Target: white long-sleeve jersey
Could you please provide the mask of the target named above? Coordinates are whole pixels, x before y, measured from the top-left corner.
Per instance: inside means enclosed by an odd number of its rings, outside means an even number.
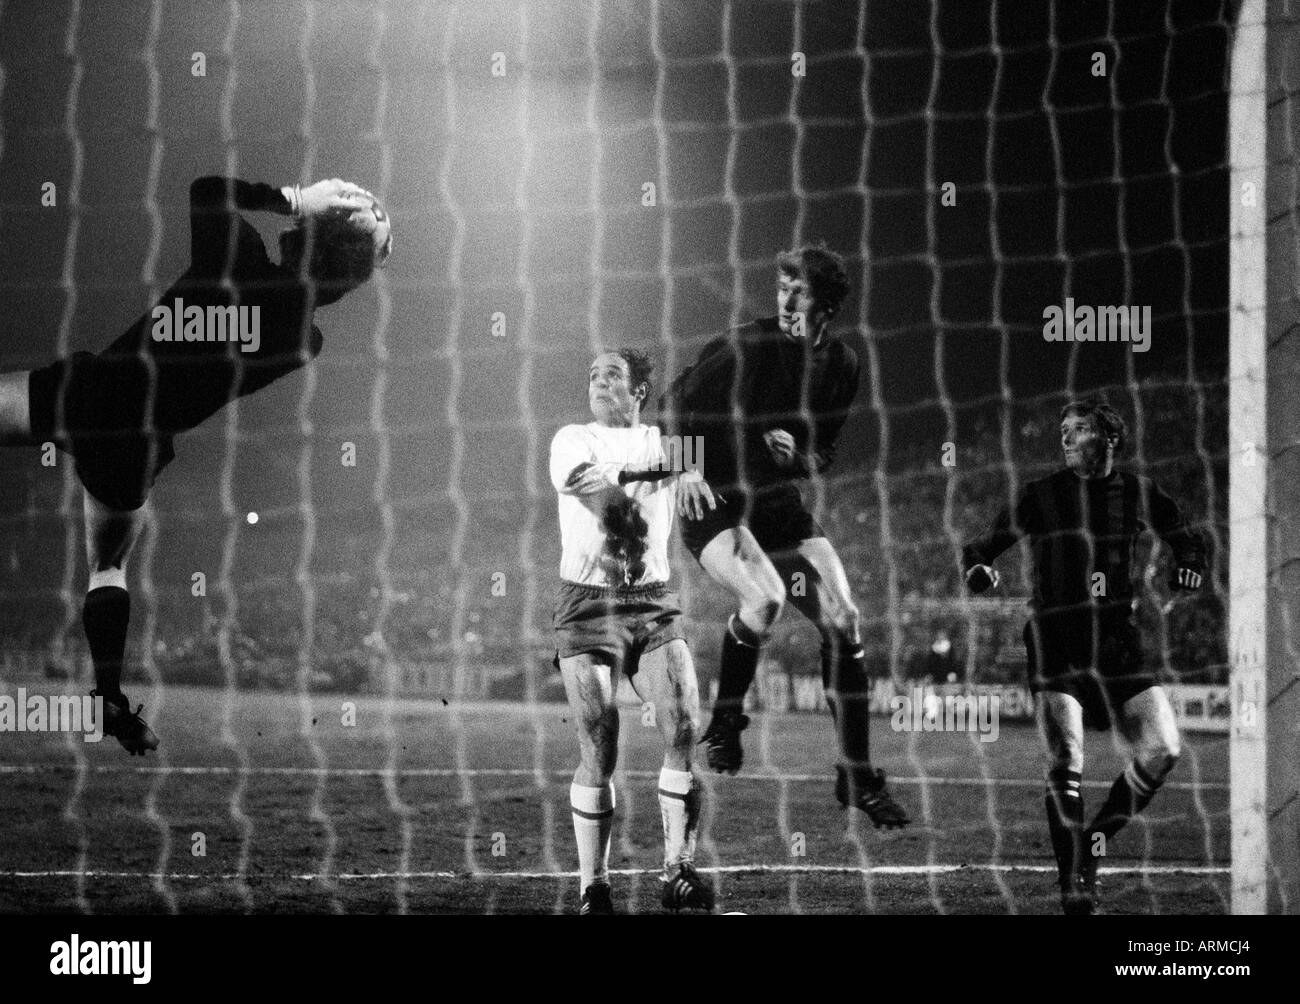
[[[618,472],[659,467],[665,462],[660,430],[657,426],[611,427],[594,423],[568,425],[559,430],[551,443],[550,477],[557,494],[562,546],[560,578],[580,584],[609,587],[636,586],[667,581],[670,575],[667,552],[676,506],[676,477],[618,485]],[[578,495],[565,483],[575,468],[584,463],[596,465],[608,484],[599,491]]]

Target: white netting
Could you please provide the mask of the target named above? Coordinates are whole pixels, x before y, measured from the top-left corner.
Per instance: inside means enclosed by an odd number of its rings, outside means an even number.
[[[131,559],[135,601],[126,691],[144,701],[165,745],[140,769],[108,747],[3,740],[0,790],[65,813],[68,827],[45,838],[19,820],[0,851],[0,899],[85,909],[564,910],[576,902],[567,783],[577,749],[550,656],[559,541],[545,447],[559,425],[586,420],[584,379],[593,350],[613,343],[651,349],[661,387],[715,334],[773,310],[774,252],[816,238],[848,255],[856,288],[838,329],[863,363],[863,384],[833,468],[804,491],[848,571],[881,701],[927,682],[999,689],[1005,710],[1001,738],[892,731],[888,713],[873,717],[873,751],[916,820],[912,831],[883,838],[839,810],[829,790],[835,740],[821,695],[816,632],[788,610],[761,665],[745,774],[710,784],[700,864],[715,870],[728,910],[1011,911],[1054,910],[1037,735],[1009,710],[1023,689],[1024,556],[1007,552],[1001,599],[970,600],[957,588],[959,551],[1025,483],[1055,468],[1057,411],[1069,397],[1102,387],[1130,419],[1134,447],[1124,463],[1164,485],[1214,543],[1207,595],[1164,614],[1162,576],[1143,574],[1143,630],[1153,663],[1209,721],[1225,684],[1227,229],[1226,105],[1229,16],[1221,4],[781,2],[353,3],[100,6],[7,4],[0,11],[5,191],[26,193],[57,182],[57,208],[14,196],[0,210],[4,370],[105,344],[175,279],[189,253],[184,194],[192,177],[216,171],[278,184],[339,175],[376,191],[395,217],[395,257],[373,283],[317,316],[326,344],[319,361],[185,435],[151,499],[152,530]],[[4,686],[71,671],[82,692],[80,489],[65,457],[51,470],[29,453],[4,453]],[[1118,909],[1194,912],[1226,909],[1226,745],[1219,733],[1189,730],[1183,761],[1150,810],[1119,837],[1110,866]],[[646,908],[656,900],[658,734],[631,704],[624,714],[613,863],[621,906]],[[1044,341],[1043,308],[1076,303],[1151,306],[1151,348]],[[707,706],[729,602],[678,546],[673,558]],[[1089,744],[1084,787],[1093,809],[1125,760],[1107,739]],[[139,811],[124,823],[105,809],[115,800]]]

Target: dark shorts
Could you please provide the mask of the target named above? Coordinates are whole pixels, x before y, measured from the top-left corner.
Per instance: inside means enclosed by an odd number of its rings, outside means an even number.
[[[107,362],[89,353],[81,352],[31,372],[29,379],[29,413],[33,436],[38,443],[51,442],[74,457],[77,474],[85,489],[105,506],[118,511],[134,511],[143,505],[158,475],[175,456],[171,434],[156,432],[147,435],[144,429],[150,391],[147,369],[133,360]]]
[[[1105,731],[1118,720],[1123,705],[1135,695],[1158,684],[1158,679],[1145,668],[1138,628],[1128,606],[1097,613],[1094,638],[1094,617],[1091,610],[1039,615],[1025,625],[1024,636],[1028,657],[1029,684],[1034,693],[1048,690],[1072,695],[1081,702],[1085,727]]]
[[[825,536],[824,531],[805,507],[798,486],[788,482],[747,491],[732,489],[714,493],[718,504],[714,510],[706,509],[702,520],[688,520],[682,512],[678,514],[684,544],[697,560],[704,549],[719,533],[740,526],[747,526],[765,552],[780,552],[794,549],[804,540]]]
[[[595,651],[606,656],[612,665],[631,677],[637,672],[640,656],[674,640],[685,638],[677,595],[663,584],[619,589],[584,585],[562,581],[553,621],[557,642],[556,666],[560,659]]]

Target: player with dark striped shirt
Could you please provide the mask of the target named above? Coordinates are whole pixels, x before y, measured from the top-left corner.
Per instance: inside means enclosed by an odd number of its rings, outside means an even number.
[[[251,394],[305,365],[321,351],[324,338],[313,322],[314,308],[332,303],[365,281],[391,250],[391,223],[376,199],[362,188],[337,179],[281,188],[211,175],[194,181],[190,188],[191,259],[189,268],[150,310],[100,353],[79,352],[37,370],[0,374],[0,445],[38,445],[49,441],[72,456],[81,485],[90,575],[83,608],[83,624],[95,671],[95,694],[104,699],[104,729],[135,756],[158,747],[158,737],[131,707],[120,686],[130,611],[126,564],[145,521],[141,510],[158,475],[174,457],[173,437],[198,425],[235,398]],[[280,234],[281,263],[271,262],[261,237],[240,211],[264,211],[295,217],[295,225]]]
[[[999,576],[990,563],[1023,535],[1030,537],[1034,586],[1031,618],[1025,630],[1031,688],[1037,696],[1039,723],[1049,758],[1045,805],[1065,913],[1095,913],[1098,860],[1121,827],[1148,804],[1179,758],[1180,740],[1173,712],[1164,690],[1145,666],[1134,616],[1133,551],[1138,534],[1151,531],[1172,548],[1176,570],[1170,586],[1183,591],[1200,588],[1206,559],[1202,537],[1186,524],[1175,501],[1148,479],[1114,469],[1114,459],[1124,446],[1127,430],[1121,415],[1101,400],[1072,401],[1062,410],[1060,432],[1066,468],[1026,486],[1013,510],[1004,507],[986,533],[966,546],[963,558],[968,586],[977,593],[997,584]],[[1086,829],[1081,785],[1084,728],[1109,729],[1113,721],[1131,745],[1133,757]]]
[[[850,284],[842,258],[823,246],[804,246],[778,256],[777,317],[758,320],[706,344],[695,364],[679,377],[661,403],[673,432],[702,442],[702,481],[681,478],[678,486],[683,542],[711,577],[730,592],[738,605],[724,633],[717,698],[703,741],[712,770],[735,774],[744,762],[740,734],[749,722],[742,709],[763,647],[787,599],[820,630],[822,681],[836,724],[842,760],[837,766],[836,798],[867,813],[876,826],[901,827],[909,818],[888,792],[883,772],[872,767],[869,752],[868,679],[857,611],[839,555],[804,504],[797,482],[825,473],[835,457],[835,444],[858,390],[859,368],[855,353],[828,329],[848,293]]]

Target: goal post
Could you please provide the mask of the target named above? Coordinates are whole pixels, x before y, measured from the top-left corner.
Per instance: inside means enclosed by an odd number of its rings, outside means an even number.
[[[1300,37],[1300,27],[1280,0],[1243,0],[1232,45],[1229,132],[1231,176],[1230,357],[1230,547],[1229,648],[1233,718],[1230,736],[1232,907],[1234,913],[1294,913],[1300,910],[1300,670],[1296,631],[1300,623],[1300,429],[1297,377],[1300,371],[1300,306],[1295,291],[1300,265],[1295,248],[1300,234],[1293,211],[1297,198],[1291,143],[1300,128],[1300,103],[1286,90]]]

